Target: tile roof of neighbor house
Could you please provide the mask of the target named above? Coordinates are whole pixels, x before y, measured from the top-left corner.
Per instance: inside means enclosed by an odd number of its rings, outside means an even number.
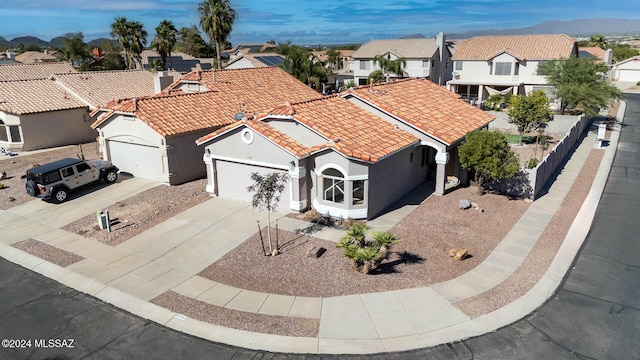
[[[600,61],[604,61],[605,55],[605,50],[599,47],[578,47],[579,57],[588,57],[590,56],[595,58]]]
[[[52,61],[57,61],[56,57],[47,53],[35,51],[27,51],[23,53],[15,56],[15,60],[21,63],[27,64],[34,63]]]
[[[35,80],[5,81],[0,81],[0,111],[19,115],[71,109],[88,107],[86,105],[57,85],[53,81],[46,79],[37,79]]]
[[[420,38],[418,39],[402,39],[380,40],[373,40],[363,44],[356,50],[351,53],[351,57],[356,58],[372,58],[378,55],[383,55],[388,52],[392,52],[399,57],[410,58],[431,58],[438,50],[438,46],[435,39],[431,38]]]
[[[155,93],[153,73],[143,70],[126,70],[122,71],[107,71],[85,72],[70,74],[61,74],[55,75],[56,82],[80,98],[85,100],[91,107],[97,107],[105,104],[114,99],[130,98],[151,95]]]
[[[464,101],[460,100],[458,95],[426,79],[406,79],[393,82],[353,88],[348,90],[341,96],[348,97],[352,94],[436,138],[447,144],[451,144],[461,139],[469,132],[481,128],[493,120],[494,116]]]
[[[78,71],[74,69],[70,63],[66,62],[53,62],[51,63],[17,64],[11,64],[0,67],[0,81],[25,80],[42,79],[46,79],[55,74],[72,73],[78,73]]]
[[[540,35],[520,35],[498,36],[480,36],[469,39],[463,42],[458,48],[453,56],[453,60],[488,60],[502,53],[506,52],[519,59],[538,60],[546,60],[562,58],[568,58],[572,55],[576,55],[576,41],[572,37],[562,34],[544,34]]]
[[[174,70],[180,73],[186,73],[191,71],[199,65],[201,69],[213,69],[213,63],[211,58],[197,58],[191,55],[181,52],[171,52],[171,65]],[[148,70],[151,66],[150,64],[155,59],[161,60],[160,54],[152,50],[144,50],[141,54],[141,62],[144,68]]]
[[[196,71],[186,74],[167,88],[178,88],[182,82],[197,82],[211,90],[218,90],[225,93],[235,94],[236,98],[240,101],[253,104],[251,111],[263,111],[283,102],[298,102],[323,97],[319,93],[278,67],[267,67],[263,68],[231,69],[204,71]]]
[[[167,136],[223,126],[235,121],[234,115],[241,111],[245,116],[251,116],[288,101],[300,101],[321,98],[322,96],[285,72],[277,68],[261,68],[267,70],[249,69],[215,71],[217,77],[216,90],[200,93],[176,94],[171,90],[156,95],[134,99],[113,101],[104,108],[109,112],[100,116],[92,126],[96,128],[116,112],[124,112],[133,114],[163,136]],[[202,80],[206,77],[212,77],[212,72],[202,71],[200,75]]]
[[[404,131],[395,128],[392,124],[337,96],[331,96],[326,98],[279,106],[257,116],[255,120],[245,120],[231,124],[197,140],[198,145],[206,142],[230,130],[244,125],[253,129],[299,158],[324,149],[332,148],[346,156],[369,162],[376,162],[393,153],[419,141],[419,139]],[[305,125],[326,139],[326,143],[321,143],[311,147],[306,147],[286,134],[267,124],[270,116],[285,116]]]

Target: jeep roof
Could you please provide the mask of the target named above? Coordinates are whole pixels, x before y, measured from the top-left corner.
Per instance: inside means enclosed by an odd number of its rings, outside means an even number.
[[[76,158],[67,158],[59,160],[39,166],[29,169],[28,172],[34,174],[40,174],[59,169],[68,166],[83,162],[84,161]]]

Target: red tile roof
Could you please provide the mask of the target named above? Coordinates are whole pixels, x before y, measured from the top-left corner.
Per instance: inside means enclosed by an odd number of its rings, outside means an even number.
[[[373,86],[360,87],[351,89],[342,95],[347,98],[351,94],[381,109],[447,144],[451,144],[461,139],[469,132],[484,126],[496,117],[474,106],[459,99],[459,96],[432,82],[425,79],[407,79],[388,83],[377,84]]]
[[[255,69],[226,70],[216,71],[217,81],[215,85],[216,91],[175,95],[175,90],[170,89],[158,95],[111,102],[104,109],[130,113],[146,123],[162,136],[167,136],[223,126],[235,121],[234,116],[239,111],[248,117],[287,101],[299,101],[323,97],[279,68],[261,68],[267,71],[246,71]],[[213,71],[187,74],[191,78],[198,76],[202,82],[209,83],[206,79]],[[92,126],[97,128],[114,113],[109,111],[97,120]]]
[[[143,70],[126,70],[124,71],[110,71],[84,72],[72,74],[61,74],[55,76],[55,80],[62,85],[93,106],[98,107],[114,99],[121,99],[145,96],[154,94],[155,90],[154,85],[154,76],[151,72]]]
[[[68,62],[53,62],[51,63],[17,64],[4,65],[0,67],[0,81],[23,80],[46,79],[55,74],[66,73],[78,73]]]
[[[519,59],[538,60],[548,60],[562,58],[567,58],[572,55],[576,55],[575,50],[576,40],[564,34],[543,34],[541,35],[521,35],[499,36],[478,36],[465,41],[461,44],[453,56],[453,60],[488,60],[504,52],[506,52]]]
[[[266,67],[264,68],[230,69],[203,71],[196,71],[186,74],[180,79],[174,82],[168,89],[179,88],[183,82],[197,82],[211,90],[216,90],[237,95],[238,99],[248,103],[254,103],[260,112],[287,101],[297,102],[320,98],[323,96],[278,67]],[[254,99],[254,94],[267,92],[271,93],[268,99],[262,95]],[[275,104],[272,99],[278,99]]]
[[[579,47],[578,49],[581,57],[587,54],[594,57],[601,62],[604,61],[605,55],[605,50],[599,47]]]
[[[247,120],[229,125],[197,140],[197,144],[202,144],[232,129],[242,126],[250,127],[299,158],[326,148],[332,148],[346,156],[370,162],[376,162],[393,153],[419,141],[419,139],[408,133],[395,128],[392,124],[337,96],[333,96],[322,99],[298,103],[281,105],[255,118],[259,120]],[[269,118],[274,116],[285,116],[305,125],[328,141],[310,147],[306,147],[287,135],[276,129],[268,124]]]
[[[38,80],[6,81],[0,81],[0,111],[19,115],[80,108],[86,108],[87,106],[76,98],[60,87],[53,81],[46,79]]]

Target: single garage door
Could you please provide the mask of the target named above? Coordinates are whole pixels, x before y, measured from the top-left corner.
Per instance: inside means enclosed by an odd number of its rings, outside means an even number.
[[[630,82],[639,82],[640,80],[640,69],[620,69],[619,72],[619,81]]]
[[[111,162],[121,170],[119,171],[129,173],[136,177],[155,180],[159,181],[163,181],[163,167],[162,158],[158,147],[135,144],[110,140],[108,144]]]
[[[228,198],[250,202],[253,194],[247,191],[247,187],[251,186],[253,182],[250,178],[250,173],[257,172],[263,175],[275,171],[280,171],[284,172],[283,170],[244,164],[218,160],[216,163],[216,172],[218,187],[218,196]],[[280,198],[279,207],[285,209],[289,209],[290,195],[290,182],[287,182],[287,185]]]

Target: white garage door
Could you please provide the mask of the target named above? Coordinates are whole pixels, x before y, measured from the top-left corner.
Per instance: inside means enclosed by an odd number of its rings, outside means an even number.
[[[630,82],[636,82],[640,81],[640,69],[620,69],[619,72],[619,81]]]
[[[233,199],[250,202],[252,198],[252,194],[246,190],[253,182],[250,178],[250,173],[257,172],[263,175],[275,171],[280,171],[285,172],[282,170],[269,168],[250,165],[231,162],[218,160],[216,163],[216,174],[218,182],[218,196]],[[280,201],[278,207],[285,209],[289,209],[290,197],[290,182],[287,182],[286,188],[280,197]]]
[[[163,181],[163,169],[162,158],[158,147],[148,146],[117,141],[109,141],[108,143],[111,162],[120,169],[121,172],[126,172],[141,178]]]

